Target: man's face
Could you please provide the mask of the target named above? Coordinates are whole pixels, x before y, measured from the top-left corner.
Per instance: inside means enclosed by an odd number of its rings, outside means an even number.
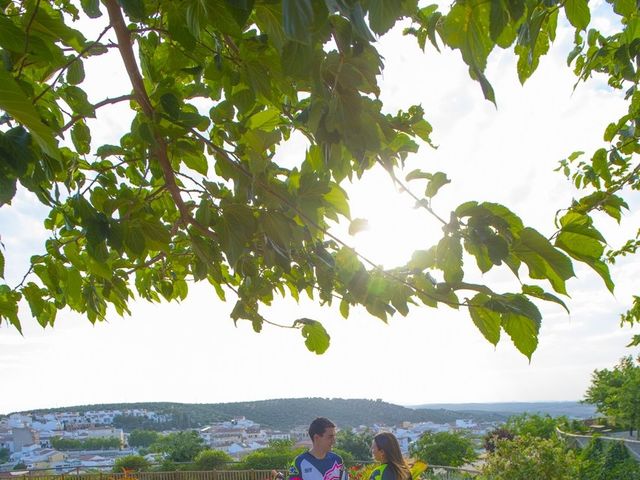
[[[313,441],[314,446],[321,451],[329,452],[335,443],[336,441],[336,430],[333,426],[325,429],[324,433],[321,435],[315,434]]]

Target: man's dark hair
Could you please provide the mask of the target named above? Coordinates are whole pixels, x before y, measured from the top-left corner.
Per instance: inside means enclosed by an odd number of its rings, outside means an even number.
[[[308,432],[311,439],[313,440],[316,434],[322,436],[327,428],[336,428],[335,424],[327,418],[323,417],[318,417],[311,422]]]

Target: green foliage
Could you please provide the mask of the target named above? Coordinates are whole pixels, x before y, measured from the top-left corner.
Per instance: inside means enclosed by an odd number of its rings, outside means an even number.
[[[638,393],[640,389],[640,359],[634,360],[630,355],[621,359],[618,365],[611,369],[595,370],[592,375],[591,383],[585,395],[585,402],[596,405],[599,412],[607,416],[615,423],[630,430],[630,434],[635,429],[640,435],[640,397]]]
[[[170,416],[169,421],[159,422],[143,416],[123,415],[118,415],[114,417],[113,425],[117,428],[121,428],[126,432],[132,432],[136,430],[157,431],[176,429],[184,429],[191,428],[198,425],[189,415],[179,409],[165,408],[162,412]]]
[[[529,480],[537,478],[548,480],[575,480],[577,474],[578,464],[573,452],[567,449],[556,439],[548,439],[537,437],[529,437],[525,435],[517,437],[512,440],[499,440],[495,451],[489,455],[482,471],[482,478],[494,480]]]
[[[0,448],[0,464],[8,462],[10,457],[10,453],[9,449],[5,448]]]
[[[426,432],[415,442],[410,447],[410,454],[414,457],[428,464],[458,467],[477,459],[474,443],[467,435],[461,432],[437,432],[439,433]]]
[[[281,470],[285,468],[296,456],[304,451],[304,448],[294,449],[292,441],[278,441],[274,442],[270,442],[269,446],[252,452],[242,459],[240,468],[260,470],[268,470],[272,469]]]
[[[85,450],[101,450],[118,449],[122,447],[120,439],[115,437],[99,438],[89,438],[84,440],[72,439],[60,437],[53,437],[51,441],[52,448],[62,451]]]
[[[498,442],[502,440],[512,440],[515,438],[515,434],[507,428],[501,427],[497,427],[489,432],[484,436],[484,448],[487,452],[491,453],[495,452]]]
[[[371,446],[373,439],[373,432],[367,430],[367,431],[360,433],[355,433],[347,429],[338,431],[336,439],[336,448],[349,453],[356,460],[363,461],[367,461],[371,459]]]
[[[591,214],[599,210],[618,220],[627,205],[619,193],[639,181],[633,153],[640,147],[635,129],[638,75],[633,63],[639,47],[638,10],[631,2],[613,1],[621,28],[607,37],[592,29],[583,37],[592,17],[586,0],[455,1],[446,12],[408,0],[216,2],[214,7],[202,1],[44,1],[2,3],[0,9],[0,46],[4,59],[0,74],[0,108],[4,113],[0,135],[0,205],[9,205],[20,187],[29,191],[50,210],[44,225],[51,234],[41,255],[33,255],[26,279],[17,286],[0,285],[0,320],[20,329],[19,310],[25,299],[34,318],[43,326],[54,326],[58,310],[69,308],[94,322],[104,320],[109,308],[123,316],[134,299],[178,301],[189,295],[189,281],[207,281],[219,297],[236,302],[229,313],[234,322],[249,321],[258,333],[266,322],[259,309],[287,291],[297,300],[302,293],[328,306],[338,297],[344,317],[358,304],[383,321],[394,314],[408,315],[410,305],[465,307],[483,336],[495,345],[506,332],[518,350],[530,359],[537,346],[542,317],[535,301],[565,304],[538,282],[565,296],[575,261],[586,263],[600,275],[609,291],[614,287],[605,257],[605,239],[592,224]],[[458,51],[487,98],[496,103],[496,95],[484,71],[494,47],[512,48],[518,57],[518,75],[523,82],[533,73],[555,37],[558,18],[562,13],[576,30],[576,47],[569,60],[580,80],[602,71],[613,88],[628,87],[629,113],[608,127],[605,136],[612,148],[597,150],[591,161],[575,162],[579,155],[569,157],[560,167],[578,187],[591,190],[562,213],[557,231],[548,237],[527,226],[506,206],[468,201],[444,217],[433,212],[432,199],[450,181],[443,172],[411,172],[407,181],[426,181],[424,194],[415,198],[419,207],[444,225],[442,238],[401,267],[389,271],[367,261],[327,230],[340,219],[351,221],[348,198],[340,184],[381,165],[397,183],[407,155],[417,152],[419,142],[430,143],[431,128],[420,106],[410,106],[394,115],[384,113],[378,80],[384,66],[374,42],[405,17],[420,46],[444,44]],[[118,98],[90,99],[83,87],[88,64],[111,52],[121,56],[125,70],[112,74],[131,79],[131,87]],[[134,118],[110,144],[98,145],[94,121],[100,110],[123,101],[130,101]],[[512,292],[495,292],[490,285],[467,283],[472,258],[480,272],[507,267],[514,275]],[[319,354],[327,350],[331,337],[316,319],[290,319],[310,350]],[[277,163],[276,151],[296,132],[308,139],[307,151],[294,166]],[[110,26],[89,40],[74,27],[76,21],[92,22],[103,14]],[[108,49],[102,38],[117,38],[118,49]],[[0,277],[4,276],[5,255],[1,254]]]
[[[634,480],[640,478],[640,466],[630,455],[625,445],[621,442],[609,442],[606,444],[599,438],[595,437],[590,442],[582,451],[580,455],[580,462],[578,480],[615,480],[619,479]]]
[[[150,464],[144,457],[137,455],[128,455],[116,459],[112,471],[115,473],[123,473],[124,471],[128,471],[141,472],[150,470]]]
[[[148,447],[155,442],[159,440],[160,436],[157,432],[149,430],[144,430],[136,429],[131,432],[128,436],[128,442],[129,446],[134,447]]]
[[[504,427],[509,431],[518,436],[523,436],[547,439],[550,439],[556,436],[556,428],[560,420],[552,418],[550,415],[543,415],[524,413],[523,414],[509,417]]]
[[[178,431],[161,437],[148,448],[152,451],[165,454],[167,460],[174,462],[192,462],[195,458],[204,448],[203,439],[194,431]]]
[[[225,465],[233,461],[233,458],[225,452],[218,450],[206,449],[197,454],[194,460],[196,467],[199,471],[207,471],[219,469]]]

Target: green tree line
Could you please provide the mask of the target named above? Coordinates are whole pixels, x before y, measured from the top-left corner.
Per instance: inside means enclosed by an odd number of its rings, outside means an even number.
[[[55,437],[51,439],[51,444],[54,449],[62,451],[83,450],[101,450],[120,449],[122,446],[120,439],[115,437],[99,438],[75,439],[59,437]]]

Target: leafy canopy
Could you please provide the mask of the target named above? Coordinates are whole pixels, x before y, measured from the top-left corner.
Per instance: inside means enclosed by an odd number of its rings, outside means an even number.
[[[637,82],[638,8],[634,1],[611,1],[621,29],[608,37],[589,27],[591,13],[586,0],[456,0],[445,13],[432,6],[419,8],[417,0],[186,0],[179,2],[164,0],[0,0],[0,110],[0,205],[7,209],[19,188],[29,190],[49,211],[45,224],[51,235],[40,254],[34,255],[24,279],[16,285],[0,284],[0,320],[21,329],[20,301],[24,300],[41,326],[53,326],[58,311],[65,308],[84,314],[92,323],[104,319],[109,308],[123,316],[134,299],[180,301],[188,296],[190,281],[207,281],[222,300],[232,299],[231,319],[250,321],[256,333],[268,322],[259,309],[288,294],[297,300],[303,293],[323,304],[337,303],[344,318],[357,304],[384,321],[396,313],[407,315],[411,306],[465,308],[484,337],[495,345],[505,332],[529,359],[537,346],[542,317],[535,303],[542,300],[560,304],[577,260],[590,265],[613,291],[607,261],[637,251],[637,238],[618,251],[605,253],[605,237],[593,226],[592,212],[601,211],[619,220],[625,204],[622,189],[638,186]],[[565,15],[577,33],[569,61],[581,81],[597,72],[606,75],[612,88],[626,88],[630,113],[608,126],[604,139],[610,144],[585,161],[576,152],[559,166],[587,194],[559,214],[556,232],[548,237],[529,227],[506,206],[470,200],[444,216],[434,211],[433,198],[450,181],[443,172],[412,171],[401,180],[403,161],[430,140],[431,127],[419,105],[394,114],[384,113],[378,80],[384,65],[375,41],[404,18],[407,40],[457,49],[489,101],[497,99],[485,72],[488,55],[496,48],[514,48],[521,82],[530,76],[553,41],[559,16]],[[405,266],[384,270],[328,231],[337,221],[351,221],[351,234],[364,227],[363,219],[352,219],[342,181],[363,175],[374,166],[384,169],[442,229],[441,240],[414,253]],[[115,98],[88,98],[84,70],[102,55],[119,55],[122,68],[109,74],[129,78],[131,88]],[[120,138],[104,145],[97,141],[102,111],[125,101],[135,116]],[[319,321],[302,317],[287,324],[300,330],[310,351],[321,354],[329,347],[329,336]],[[513,273],[515,288],[505,292],[464,280],[475,267],[482,273],[505,267]],[[307,139],[306,151],[284,163],[275,153],[294,133]],[[107,27],[86,37],[75,25],[79,19]],[[0,278],[4,278],[5,255],[0,251]],[[425,192],[412,194],[408,183]]]
[[[595,370],[592,375],[591,383],[585,395],[585,402],[595,405],[600,413],[607,416],[612,422],[624,428],[628,428],[631,435],[635,429],[636,433],[640,437],[640,358],[634,360],[630,355],[621,359],[619,363],[611,369]]]
[[[577,478],[579,464],[573,452],[567,448],[557,438],[547,439],[536,437],[529,437],[525,435],[511,440],[498,440],[496,450],[488,456],[485,464],[482,469],[482,479],[503,480],[527,480],[533,478],[543,478],[551,480],[572,480]]]
[[[429,465],[449,466],[458,467],[475,460],[478,456],[475,450],[474,441],[463,432],[426,432],[415,442],[410,445],[410,455],[424,462]]]

